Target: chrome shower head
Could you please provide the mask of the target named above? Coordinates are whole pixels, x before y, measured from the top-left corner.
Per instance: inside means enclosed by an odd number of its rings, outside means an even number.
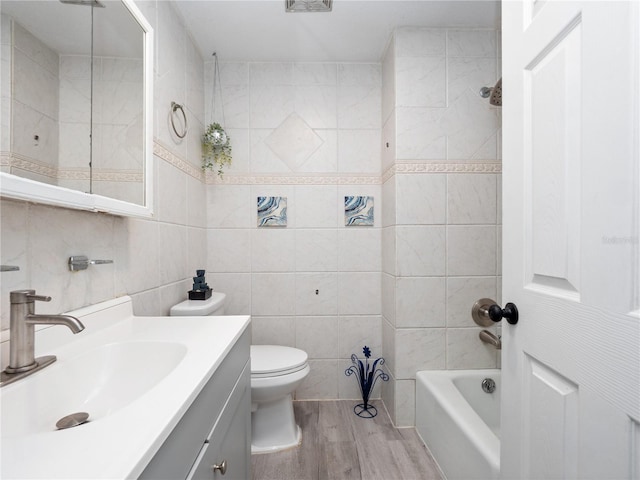
[[[494,87],[493,87],[489,101],[491,105],[502,107],[502,79],[500,78]]]

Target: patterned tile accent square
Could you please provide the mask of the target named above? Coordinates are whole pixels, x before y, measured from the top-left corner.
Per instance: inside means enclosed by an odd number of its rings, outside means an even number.
[[[324,142],[309,126],[301,117],[294,113],[286,118],[265,140],[266,145],[293,171],[298,171],[300,167]]]
[[[257,223],[258,227],[287,227],[287,197],[259,197],[257,199]]]
[[[374,226],[374,197],[370,196],[345,196],[345,226]]]

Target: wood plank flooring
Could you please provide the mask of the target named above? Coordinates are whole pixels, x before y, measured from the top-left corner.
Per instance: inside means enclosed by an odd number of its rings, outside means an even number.
[[[302,428],[302,446],[282,452],[252,456],[252,480],[437,480],[442,479],[437,467],[414,428],[394,428],[381,401],[377,400],[373,402],[378,410],[378,416],[373,419],[363,419],[353,414],[353,406],[359,402],[352,400],[333,401],[295,401],[294,408],[297,422]]]

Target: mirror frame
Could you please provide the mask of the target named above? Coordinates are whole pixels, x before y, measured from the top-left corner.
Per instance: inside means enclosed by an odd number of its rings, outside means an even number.
[[[0,171],[0,196],[8,198],[75,209],[109,213],[114,215],[140,217],[153,217],[154,184],[153,157],[153,87],[154,71],[153,62],[154,36],[153,29],[133,0],[120,0],[138,23],[143,31],[143,43],[144,59],[143,63],[144,105],[143,117],[144,125],[143,149],[144,153],[144,204],[140,205],[95,194],[91,194],[67,188],[35,181]]]

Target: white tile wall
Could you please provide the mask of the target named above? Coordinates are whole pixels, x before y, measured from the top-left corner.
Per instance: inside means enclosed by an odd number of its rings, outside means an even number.
[[[186,211],[186,175],[176,175],[176,168],[166,162],[161,162],[157,165],[156,172],[159,192],[171,192],[173,195],[162,195],[158,196],[158,202],[157,215],[160,221],[171,223],[180,223],[184,218]]]
[[[296,337],[295,318],[288,316],[279,316],[275,317],[265,316],[260,316],[252,318],[252,343],[258,345],[268,345],[272,344],[295,347],[296,341]]]
[[[295,398],[300,400],[319,399],[333,399],[338,398],[338,373],[340,369],[338,365],[339,361],[334,359],[323,359],[321,360],[309,360],[310,372],[309,374],[295,392]]]
[[[210,230],[208,233],[207,249],[208,255],[207,266],[207,270],[214,272],[234,272],[238,273],[251,272],[251,254],[250,256],[252,242],[251,235],[251,231],[247,229],[220,229],[213,234]]]
[[[9,327],[10,306],[8,300],[9,291],[26,288],[28,277],[28,252],[25,247],[29,238],[28,231],[28,204],[8,201],[2,201],[1,207],[2,227],[0,231],[0,241],[3,265],[20,266],[20,271],[2,273],[2,282],[0,282],[0,293],[2,300],[0,304],[1,325],[3,330]]]
[[[348,129],[376,129],[381,127],[381,121],[380,86],[354,85],[355,86],[339,84],[337,97],[338,105],[338,127]]]
[[[258,316],[287,315],[291,316],[295,315],[296,301],[295,274],[287,273],[252,273],[251,309],[252,315]],[[220,291],[226,291],[225,287],[221,287]],[[233,311],[229,311],[228,314],[233,314]]]
[[[301,316],[296,319],[295,323],[296,347],[306,351],[310,358],[315,359],[327,359],[338,358],[338,316],[311,316],[307,317]]]
[[[339,225],[337,220],[336,213],[339,205],[344,203],[338,197],[338,189],[336,185],[317,186],[297,185],[295,188],[295,225],[299,228],[335,228]]]
[[[338,158],[338,171],[342,173],[380,173],[380,130],[359,130],[343,129],[338,132],[338,145],[339,149]]]
[[[396,326],[397,292],[396,283],[397,285],[396,277],[385,272],[383,272],[381,285],[382,289],[381,302],[382,300],[381,311],[383,318],[393,326]]]
[[[338,229],[297,229],[295,241],[295,259],[296,271],[301,272],[336,272],[338,269]]]
[[[445,343],[446,333],[446,329],[440,328],[403,329],[396,330],[396,352],[395,367],[396,379],[415,379],[415,371],[424,370],[442,369],[446,368],[446,347]]]
[[[1,129],[0,134],[0,151],[8,151],[10,147],[11,117],[11,70],[10,66],[12,61],[11,30],[11,24],[9,20],[5,15],[1,15],[2,42],[0,45],[0,122]]]
[[[382,397],[396,425],[414,425],[415,372],[422,369],[451,369],[496,367],[496,350],[483,344],[478,339],[479,330],[470,317],[471,306],[478,298],[498,296],[500,267],[499,178],[495,173],[464,173],[463,165],[468,162],[486,163],[499,161],[499,111],[477,94],[482,85],[492,86],[498,78],[495,31],[460,29],[429,29],[408,27],[398,29],[383,62],[383,104],[384,118],[382,159],[384,172],[395,164],[399,171],[391,171],[382,188],[385,205],[390,207],[383,215],[382,250],[382,287],[383,345],[392,379],[383,388]],[[445,165],[428,174],[425,168],[403,168],[406,163],[419,165],[432,163]]]
[[[251,187],[247,185],[216,185],[216,188],[207,188],[206,193],[206,201],[207,225],[211,227],[220,228],[249,228],[253,226],[252,219],[256,205],[250,201],[251,197]]]
[[[440,276],[446,273],[446,231],[444,226],[396,226],[396,248],[397,276]]]
[[[396,275],[398,266],[396,261],[397,257],[397,246],[396,231],[397,227],[393,226],[382,228],[382,271],[391,275]]]
[[[9,37],[4,34],[6,42],[3,46],[3,79],[8,82],[3,84],[3,144],[9,151],[9,141],[13,152],[27,157],[45,166],[57,168],[59,151],[58,121],[59,117],[59,59],[56,53],[16,22],[10,22],[8,17],[4,16],[3,28],[13,24],[13,49],[11,41],[11,28],[7,28]],[[53,177],[41,180],[55,184],[57,180]],[[36,134],[40,139],[34,141]]]
[[[445,309],[446,283],[444,277],[397,277],[396,282],[396,305],[395,312],[397,328],[420,327],[444,327],[446,318]]]
[[[179,281],[190,276],[190,274],[187,270],[187,253],[185,248],[187,237],[187,231],[183,226],[164,223],[158,224],[158,232],[159,258],[163,259],[161,268],[159,270],[159,278],[162,285]],[[192,277],[194,272],[191,272]]]
[[[353,227],[338,230],[338,241],[337,245],[338,259],[338,269],[342,272],[380,272],[381,268],[381,230],[376,228],[360,227]]]
[[[396,397],[395,402],[397,415],[396,418],[396,423],[399,425],[415,425],[415,380],[397,380],[395,383],[395,393]]]
[[[447,227],[447,275],[497,275],[496,264],[497,260],[496,247],[496,226],[451,226]]]
[[[448,175],[447,180],[447,204],[448,224],[496,224],[496,207],[497,197],[495,193],[497,189],[496,174],[460,174],[458,175]]]
[[[447,369],[468,369],[470,365],[474,368],[496,368],[496,349],[489,345],[480,342],[478,338],[479,333],[482,329],[478,327],[473,328],[447,328]],[[488,329],[495,334],[495,327]]]
[[[496,30],[449,29],[447,32],[447,55],[452,56],[479,57],[491,58],[496,56]]]
[[[496,300],[497,289],[496,284],[496,277],[492,276],[488,277],[451,277],[447,278],[446,294],[446,323],[448,327],[470,327],[475,326],[475,323],[470,322],[471,308],[476,301],[482,298],[488,298]]]
[[[360,314],[373,315],[380,315],[381,311],[381,301],[380,297],[381,287],[381,277],[380,272],[349,272],[349,273],[338,273],[338,305],[339,313],[343,315],[356,315]]]
[[[372,357],[376,358],[383,355],[381,337],[381,317],[378,315],[358,315],[356,316],[342,316],[339,318],[338,331],[339,358],[344,359],[349,359],[353,353],[362,358],[362,350],[365,345],[369,347],[372,353]]]
[[[323,273],[297,273],[296,278],[295,301],[295,312],[297,316],[303,315],[334,315],[338,313],[338,281],[336,272],[325,272]]]
[[[418,175],[414,174],[395,175],[396,183],[396,224],[401,225],[432,225],[445,224],[447,209],[445,192],[447,188],[447,176],[443,174]]]
[[[250,267],[252,272],[291,272],[295,271],[295,231],[291,229],[281,228],[263,228],[250,231],[251,235],[251,248]],[[246,255],[246,249],[244,252],[238,251],[239,256]],[[220,254],[223,255],[226,253],[223,248]]]
[[[119,257],[115,264],[118,289],[121,292],[139,292],[151,289],[157,286],[157,282],[160,274],[159,253],[159,244],[158,223],[137,219],[132,219],[125,222],[118,236],[119,242],[117,246]]]
[[[293,65],[293,85],[331,85],[335,86],[337,83],[337,64],[331,63],[304,63],[300,62]]]
[[[297,393],[297,398],[353,398],[354,385],[344,375],[351,353],[360,353],[365,344],[381,356],[381,216],[384,209],[379,184],[367,185],[357,179],[364,175],[378,177],[381,172],[380,150],[381,104],[381,66],[376,64],[298,63],[224,63],[220,65],[227,124],[245,131],[249,161],[240,169],[230,168],[231,184],[217,183],[207,187],[209,255],[208,270],[218,289],[228,293],[228,313],[252,312],[254,320],[254,342],[292,344],[306,350],[312,360],[312,372]],[[256,196],[285,196],[288,200],[286,228],[256,228]],[[347,194],[374,196],[375,220],[373,227],[344,227],[344,198]],[[205,66],[205,103],[211,99],[212,61]],[[246,148],[232,136],[235,166],[237,147]],[[309,151],[310,140],[298,145],[296,138],[310,138],[315,143]],[[250,249],[246,245],[247,234],[250,238]]]
[[[443,29],[430,29],[415,27],[404,27],[398,30],[395,35],[396,49],[396,57],[416,57],[438,55],[444,55],[446,51],[446,42],[447,30]]]
[[[396,106],[419,107],[447,107],[447,95],[446,82],[447,78],[446,57],[442,56],[422,57],[400,57],[396,59],[396,85],[397,91]]]
[[[208,284],[215,290],[224,292],[226,295],[226,304],[225,308],[227,312],[240,315],[251,315],[252,275],[248,273],[207,273]]]

